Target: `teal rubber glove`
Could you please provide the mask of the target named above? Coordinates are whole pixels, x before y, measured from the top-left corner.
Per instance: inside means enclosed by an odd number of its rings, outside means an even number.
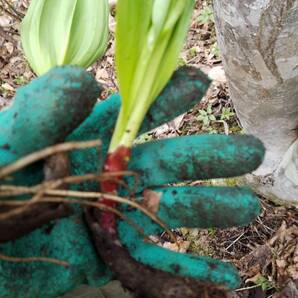
[[[140,173],[139,193],[148,186],[163,194],[158,214],[171,228],[183,226],[194,227],[205,227],[214,226],[223,227],[246,224],[259,213],[259,204],[257,198],[247,189],[210,188],[186,187],[155,188],[166,183],[188,180],[236,176],[250,171],[256,168],[262,160],[264,149],[260,142],[251,137],[195,136],[148,143],[135,147],[129,168]],[[50,264],[41,263],[27,264],[1,262],[0,297],[53,297],[66,292],[83,282],[99,286],[111,278],[111,274],[97,257],[83,221],[79,208],[74,215],[49,224],[13,242],[1,245],[1,253],[16,256],[47,256],[65,260],[72,264],[70,268],[63,268]],[[18,93],[17,98],[26,98],[24,106],[13,105],[14,112],[5,111],[0,117],[1,137],[1,164],[4,165],[28,153],[63,140],[69,132],[68,127],[65,123],[70,106],[75,107],[69,87],[71,96],[66,96],[64,85],[56,79],[51,94],[47,100],[55,102],[51,107],[57,107],[57,101],[64,103],[58,120],[50,113],[55,109],[41,109],[36,119],[31,108],[35,103],[31,98],[31,89],[33,84],[50,94],[51,73],[23,88],[23,93]],[[166,271],[211,282],[231,288],[236,287],[239,281],[238,275],[232,266],[211,259],[172,253],[144,242],[140,236],[124,222],[119,222],[119,234],[122,241],[129,249],[132,256],[141,262]],[[170,120],[188,109],[203,96],[209,83],[199,72],[192,69],[183,69],[176,74],[150,111],[142,127],[143,132]],[[91,140],[99,137],[103,140],[102,153],[103,159],[106,152],[119,107],[120,99],[117,94],[107,100],[96,105],[88,118],[69,136],[66,140]],[[75,175],[100,171],[101,165],[95,162],[98,158],[97,149],[88,149],[71,153],[71,167]],[[31,131],[19,134],[17,129],[14,137],[2,132],[2,127],[10,127],[20,120],[11,120],[16,111],[21,111],[29,120],[37,119],[30,127]],[[18,183],[31,185],[42,180],[41,165],[36,165],[14,178]],[[145,228],[145,232],[151,234],[158,233],[161,229],[134,210],[125,213]],[[90,87],[80,93],[80,104],[77,111],[79,115],[88,101],[96,99]],[[7,146],[13,137],[20,139],[18,147],[25,143],[25,149],[14,155],[7,150],[14,147]],[[52,134],[53,138],[41,136],[42,128],[39,123],[55,123]],[[85,190],[97,190],[97,184],[85,183],[78,187]],[[62,81],[80,70],[71,68],[69,74],[63,74]],[[75,85],[74,89],[83,91],[82,86]],[[177,262],[183,270],[177,271]],[[59,68],[51,72],[55,76]],[[174,110],[169,110],[170,105]]]
[[[21,216],[8,221],[0,222],[0,242],[5,242],[9,239],[15,239],[38,227],[42,227],[19,239],[0,245],[0,254],[17,257],[48,257],[67,261],[72,265],[68,268],[46,263],[16,263],[4,261],[0,261],[0,297],[56,297],[69,291],[81,283],[87,283],[94,285],[106,283],[111,277],[111,273],[97,256],[89,237],[88,230],[84,223],[80,210],[76,210],[71,216],[60,221],[53,220],[70,214],[70,209],[60,204],[46,205],[38,205]],[[54,144],[64,141],[67,135],[71,132],[90,114],[100,92],[100,89],[92,77],[83,70],[75,67],[61,67],[53,70],[22,88],[18,90],[13,105],[0,113],[0,166],[4,166],[27,154]],[[43,163],[39,162],[15,174],[12,181],[1,180],[0,184],[34,185],[43,181]],[[1,207],[1,211],[6,211],[5,207]]]

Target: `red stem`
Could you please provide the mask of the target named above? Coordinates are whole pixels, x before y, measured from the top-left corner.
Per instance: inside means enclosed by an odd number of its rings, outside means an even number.
[[[121,171],[126,171],[131,152],[131,148],[123,147],[125,146],[121,146],[113,152],[108,154],[104,166],[104,173],[109,173]],[[102,213],[100,220],[100,224],[102,228],[112,233],[116,233],[116,218],[114,213],[108,212],[107,211]],[[114,177],[110,180],[104,180],[100,183],[101,191],[103,192],[115,194],[117,193],[118,184],[115,180],[123,178],[121,175],[117,177]],[[116,207],[117,203],[106,198],[100,199],[100,203],[104,204],[110,207]]]

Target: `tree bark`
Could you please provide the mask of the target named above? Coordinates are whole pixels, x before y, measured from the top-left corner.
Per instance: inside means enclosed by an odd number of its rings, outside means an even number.
[[[214,9],[218,40],[229,85],[232,100],[241,123],[245,131],[260,138],[265,145],[267,152],[262,166],[252,175],[247,179],[257,191],[267,197],[280,202],[298,204],[298,67],[298,0],[214,0]]]

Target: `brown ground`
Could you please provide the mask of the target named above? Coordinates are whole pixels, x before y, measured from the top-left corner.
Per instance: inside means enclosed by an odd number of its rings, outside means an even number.
[[[242,288],[232,293],[230,297],[298,297],[298,214],[297,209],[277,206],[261,197],[263,212],[251,225],[245,227],[222,230],[216,229],[200,230],[196,229],[192,230],[182,229],[176,232],[185,251],[211,256],[229,261],[235,264],[240,271],[243,278]],[[161,131],[156,131],[150,134],[157,138],[169,135],[182,135],[206,133],[238,133],[242,131],[230,100],[229,93],[225,77],[222,71],[220,55],[216,46],[216,39],[212,13],[209,17],[207,8],[211,6],[211,0],[197,0],[196,8],[187,41],[181,55],[179,63],[198,66],[208,73],[211,71],[215,79],[213,84],[204,100],[185,115],[182,120],[173,123]],[[13,0],[5,1],[1,0],[0,20],[0,109],[9,104],[15,93],[16,88],[29,82],[34,76],[24,58],[21,50],[18,30],[20,21],[28,6],[29,0]],[[117,90],[117,84],[115,76],[113,54],[114,46],[113,33],[115,25],[112,18],[110,22],[111,37],[107,53],[103,59],[88,69],[95,74],[97,80],[105,86],[105,90],[102,95],[102,100],[107,95]],[[232,178],[221,182],[233,186],[238,182]],[[175,249],[174,245],[166,241],[163,245]],[[5,5],[3,10],[3,2],[11,3],[12,7]],[[202,123],[205,117],[206,124]]]

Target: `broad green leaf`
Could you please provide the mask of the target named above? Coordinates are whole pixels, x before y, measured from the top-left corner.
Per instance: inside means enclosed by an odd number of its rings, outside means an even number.
[[[171,0],[155,0],[153,5],[152,14],[152,28],[153,28],[152,32],[152,36],[149,36],[149,40],[150,38],[153,40],[149,41],[148,42],[153,44],[163,28],[169,12],[171,4]]]
[[[134,139],[146,113],[150,106],[169,80],[177,65],[178,57],[186,35],[195,0],[118,0],[117,13],[116,17],[117,21],[116,36],[116,66],[117,74],[122,100],[122,104],[114,132],[110,147],[110,151],[116,150],[117,146],[123,145],[130,147]]]
[[[54,66],[67,64],[78,65],[86,68],[102,55],[106,49],[108,36],[108,23],[109,9],[107,0],[32,0],[26,15],[21,24],[21,35],[22,45],[26,56],[32,69],[39,75],[44,73]]]
[[[173,32],[172,33],[170,42],[168,43],[166,53],[162,62],[163,67],[160,67],[160,71],[158,75],[158,79],[155,82],[153,89],[153,97],[155,98],[161,91],[170,78],[173,72],[177,65],[179,54],[183,45],[189,24],[190,19],[192,14],[194,3],[192,0],[184,0],[185,6],[183,11],[180,17],[173,28]]]
[[[153,0],[120,0],[117,4],[117,12],[116,16],[117,20],[116,41],[116,68],[121,96],[124,103],[128,100],[130,89],[135,71],[139,61],[140,56],[144,46],[149,28],[151,19],[151,13],[153,2]]]

